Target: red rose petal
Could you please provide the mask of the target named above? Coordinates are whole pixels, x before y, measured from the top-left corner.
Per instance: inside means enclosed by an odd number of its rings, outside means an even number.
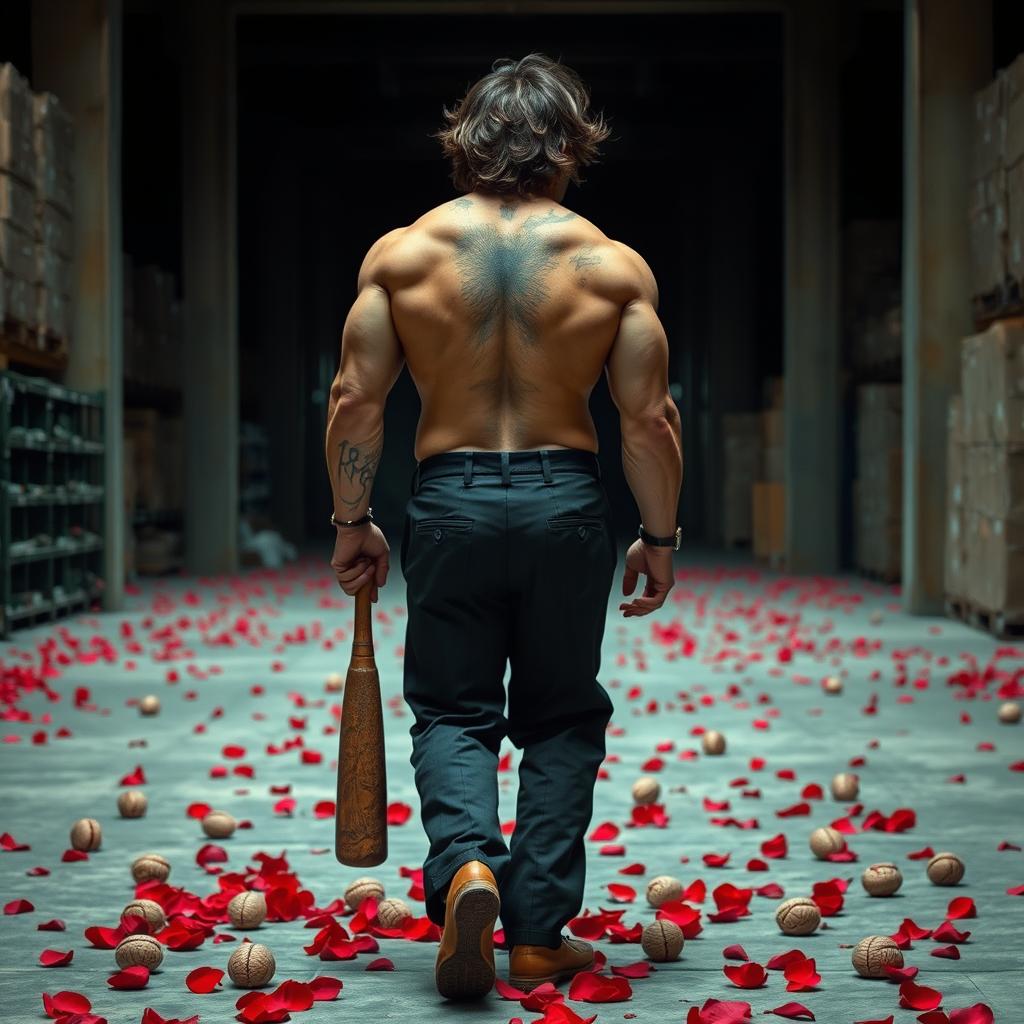
[[[396,969],[392,959],[385,957],[380,957],[368,963],[365,969],[367,971],[393,971]]]
[[[521,998],[520,1003],[524,1009],[547,1013],[548,1006],[553,1003],[563,1003],[565,996],[550,982],[545,982],[535,987]]]
[[[410,805],[400,802],[394,802],[387,805],[386,818],[388,825],[402,825],[409,819],[412,813],[412,809]]]
[[[949,920],[954,920],[968,918],[974,918],[977,916],[976,907],[972,898],[964,896],[955,898],[951,900],[947,908],[946,917]]]
[[[192,970],[186,977],[185,981],[186,985],[191,992],[199,994],[206,994],[215,991],[226,973],[220,969],[208,966],[201,966]]]
[[[649,977],[652,966],[648,961],[641,961],[631,964],[619,966],[611,966],[610,970],[615,975],[627,978],[636,979]]]
[[[915,1010],[932,1010],[942,1002],[942,994],[938,991],[925,986],[918,986],[912,981],[908,980],[901,983],[899,991],[899,1006]]]
[[[18,843],[10,833],[4,832],[0,837],[0,849],[7,852],[26,851],[31,849],[30,845]]]
[[[752,1009],[749,1003],[734,1001],[721,1001],[710,996],[700,1008],[693,1006],[689,1009],[686,1020],[686,1024],[748,1024],[752,1013]]]
[[[944,942],[963,943],[969,938],[971,931],[966,931],[962,932],[957,930],[949,920],[943,922],[932,932],[931,937],[934,941]]]
[[[632,995],[631,986],[625,977],[610,977],[599,975],[591,971],[581,971],[572,978],[569,990],[569,998],[576,1001],[599,1002],[612,1002],[630,999]]]
[[[750,989],[762,987],[768,975],[763,966],[755,962],[749,962],[738,965],[727,965],[723,966],[723,972],[730,981],[739,988]]]
[[[784,976],[787,981],[786,990],[790,992],[805,991],[813,989],[820,983],[821,977],[816,971],[815,959],[804,958],[804,959],[787,964],[784,970]]]
[[[494,987],[500,998],[507,1000],[518,1001],[525,997],[527,993],[514,987],[499,977],[495,977]]]
[[[635,889],[630,886],[618,883],[609,883],[607,886],[610,895],[614,901],[619,902],[632,903],[636,898],[637,894]]]
[[[4,905],[3,911],[5,915],[15,915],[33,911],[35,907],[29,900],[21,898],[12,901]]]
[[[318,976],[309,983],[312,989],[314,1001],[328,1001],[336,999],[338,994],[344,985],[340,979],[327,976]]]
[[[614,839],[619,835],[619,828],[613,822],[604,822],[591,831],[587,839],[593,841],[606,841]]]
[[[994,1024],[994,1013],[987,1004],[979,1003],[969,1007],[950,1010],[949,1017],[950,1024]]]
[[[138,990],[147,986],[150,974],[149,969],[143,965],[136,965],[124,969],[108,977],[107,984],[112,988],[119,990]]]
[[[941,958],[956,960],[960,959],[960,951],[956,945],[949,945],[942,947],[938,947],[930,951],[930,955]]]
[[[61,991],[51,996],[44,992],[42,998],[46,1015],[52,1018],[56,1018],[66,1014],[88,1013],[91,1009],[92,1004],[85,995],[70,991]]]
[[[788,1019],[813,1021],[816,1019],[811,1011],[800,1003],[790,1002],[765,1012],[783,1017]]]
[[[74,949],[63,952],[51,949],[45,949],[40,953],[38,961],[43,967],[61,967],[67,965],[72,961],[74,953]]]

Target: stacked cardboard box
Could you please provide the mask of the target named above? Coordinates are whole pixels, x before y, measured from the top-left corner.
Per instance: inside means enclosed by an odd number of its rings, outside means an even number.
[[[994,305],[985,312],[997,312],[1003,302],[1002,294],[1008,278],[1017,281],[1017,302],[1022,296],[1020,285],[1024,280],[1024,57],[1023,53],[1009,67],[998,72],[994,79],[974,95],[974,125],[968,210],[971,250],[971,293],[974,298],[995,295]]]
[[[72,120],[51,93],[33,94],[27,82],[11,64],[0,65],[0,269],[3,317],[35,330],[42,346],[48,336],[66,341],[70,330],[72,231]]]
[[[1021,54],[1005,72],[1006,96],[1005,176],[1007,200],[1007,232],[1006,249],[1007,271],[1016,284],[1018,300],[1024,300],[1024,54]]]
[[[722,423],[723,447],[723,503],[722,518],[723,540],[726,546],[750,543],[753,538],[752,487],[760,479],[762,459],[761,420],[757,413],[724,415]]]
[[[996,322],[986,331],[963,340],[961,370],[963,451],[963,520],[965,531],[963,598],[980,610],[1001,615],[1006,621],[1024,622],[1024,319]]]
[[[902,541],[902,386],[890,384],[867,384],[858,388],[856,439],[857,455],[857,471],[855,487],[855,555],[858,568],[872,575],[891,580],[898,579],[901,569]]]
[[[0,289],[2,293],[3,319],[29,324],[35,316],[34,274],[36,261],[34,248],[36,163],[33,146],[33,113],[32,94],[28,83],[10,63],[0,65]]]
[[[151,513],[161,513],[182,510],[184,502],[183,488],[184,470],[182,417],[162,415],[156,408],[126,408],[123,413],[123,428],[126,441],[130,439],[134,464],[133,478],[135,490],[134,499],[138,508]]]
[[[66,340],[70,331],[71,279],[72,148],[73,134],[71,117],[51,93],[40,93],[33,97],[34,130],[33,134],[36,159],[36,272],[34,277],[36,312],[34,323],[42,333]]]
[[[963,403],[961,395],[956,395],[950,401],[947,420],[947,525],[945,547],[944,589],[947,596],[956,601],[963,601],[967,592],[966,563],[965,468],[965,441]]]
[[[780,565],[784,556],[785,540],[784,422],[784,408],[782,378],[769,378],[765,385],[766,408],[760,413],[762,454],[760,475],[752,490],[752,519],[755,555],[766,559],[775,565]]]

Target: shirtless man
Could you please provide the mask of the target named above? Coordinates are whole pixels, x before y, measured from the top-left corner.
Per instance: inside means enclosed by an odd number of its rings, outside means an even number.
[[[385,399],[406,362],[423,403],[400,553],[408,603],[403,692],[414,717],[412,761],[429,849],[423,868],[426,912],[443,930],[435,967],[436,988],[448,999],[486,995],[494,981],[493,927],[500,912],[509,954],[509,981],[521,989],[563,980],[593,964],[593,948],[561,931],[581,909],[585,875],[584,841],[613,703],[597,679],[608,598],[618,559],[608,499],[601,482],[588,396],[603,370],[620,416],[624,472],[641,514],[639,537],[624,555],[623,595],[633,595],[640,573],[646,577],[644,593],[618,605],[625,617],[645,615],[661,607],[672,586],[682,459],[679,414],[667,388],[667,338],[658,317],[656,280],[641,256],[562,204],[568,184],[594,157],[609,128],[588,111],[589,97],[576,72],[539,54],[500,62],[468,91],[439,135],[461,195],[380,238],[368,251],[359,273],[356,298],[343,328],[340,367],[331,392],[326,443],[338,536],[331,564],[346,595],[369,585],[374,602],[389,573],[389,545],[368,514],[373,480],[382,454]],[[496,771],[500,746],[506,735],[521,752],[515,829],[507,848],[499,827]],[[511,667],[505,717],[505,662]]]

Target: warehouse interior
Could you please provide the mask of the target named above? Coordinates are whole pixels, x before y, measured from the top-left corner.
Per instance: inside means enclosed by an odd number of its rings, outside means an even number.
[[[907,113],[931,125],[905,88],[906,75],[928,76],[929,66],[908,70],[906,16],[902,3],[864,2],[691,11],[686,4],[524,7],[521,13],[487,5],[374,13],[372,7],[124,3],[111,16],[51,17],[48,5],[25,1],[5,6],[4,56],[37,88],[61,97],[73,123],[75,104],[95,92],[106,143],[68,157],[79,174],[75,226],[89,215],[109,246],[102,292],[92,299],[79,251],[66,260],[62,332],[80,339],[49,361],[50,377],[105,390],[112,444],[106,507],[102,563],[103,607],[116,609],[125,579],[183,571],[230,572],[260,557],[244,547],[256,529],[280,533],[283,551],[312,551],[323,538],[320,510],[329,499],[319,442],[343,324],[361,257],[375,238],[448,197],[453,190],[433,137],[440,109],[463,92],[500,38],[508,52],[529,48],[541,23],[548,47],[579,67],[615,132],[573,199],[577,210],[644,254],[659,281],[661,314],[671,345],[671,387],[682,407],[687,482],[679,507],[689,546],[746,553],[776,568],[817,572],[857,570],[902,587],[907,610],[935,612],[944,606],[945,470],[926,463],[958,384],[951,347],[941,383],[912,380],[917,344],[905,328],[917,316],[925,329],[934,311],[907,302],[915,277],[905,230],[928,231],[927,217],[904,201],[931,188],[930,138],[904,131]],[[1013,63],[1023,30],[1016,4],[987,4],[971,67],[959,52],[960,121],[936,145],[970,148],[970,103],[979,86]],[[377,514],[394,530],[407,492],[419,399],[404,372],[389,401],[387,457],[377,481]],[[615,411],[602,380],[591,397],[602,465],[621,530],[634,514],[621,466]],[[992,293],[971,276],[971,222],[950,224],[963,257],[941,295]],[[963,337],[987,321],[968,300],[940,314]],[[860,401],[891,407],[890,435],[858,440],[858,424],[875,420]],[[961,191],[978,176],[964,162],[941,187]],[[1000,240],[1000,288],[1013,279],[1009,238]],[[65,59],[91,38],[99,66]],[[97,334],[95,357],[85,357],[88,330]],[[98,333],[92,301],[109,321]]]
[[[11,0],[0,6],[0,668],[3,678],[8,811],[0,878],[39,912],[6,909],[0,990],[22,1016],[38,1019],[37,917],[61,914],[82,951],[64,973],[117,1021],[198,1012],[181,979],[200,964],[226,961],[168,890],[136,889],[166,909],[166,960],[141,991],[104,991],[95,934],[82,929],[115,924],[124,879],[108,877],[61,907],[48,884],[97,849],[40,830],[35,811],[43,783],[54,795],[54,815],[103,820],[111,858],[161,851],[176,866],[172,882],[205,893],[243,859],[285,850],[315,893],[301,914],[270,911],[270,940],[284,977],[312,983],[304,928],[325,926],[358,871],[341,874],[327,852],[352,601],[335,588],[331,487],[323,464],[329,390],[367,248],[384,233],[455,197],[448,167],[433,137],[442,113],[493,61],[540,50],[576,68],[613,128],[581,186],[570,186],[564,204],[631,246],[649,263],[670,347],[669,388],[681,412],[684,468],[672,599],[650,621],[624,624],[616,613],[622,565],[612,590],[602,678],[611,677],[618,730],[594,825],[621,824],[621,851],[594,844],[586,914],[608,912],[626,843],[647,876],[704,873],[712,890],[727,825],[734,872],[770,830],[793,822],[696,818],[734,796],[711,768],[732,758],[730,785],[794,818],[790,860],[770,860],[787,897],[809,888],[803,815],[848,835],[863,864],[815,853],[815,893],[875,861],[898,861],[908,879],[900,912],[849,889],[847,908],[810,939],[791,939],[767,924],[705,917],[711,937],[633,985],[633,1006],[573,1004],[583,1018],[642,1007],[650,1019],[722,1020],[704,999],[754,999],[757,1014],[788,999],[776,991],[744,993],[701,959],[740,941],[760,961],[809,941],[825,981],[793,995],[826,1021],[915,1020],[929,1024],[1016,1020],[1021,943],[1008,903],[1024,892],[1019,822],[1006,820],[1024,770],[1024,6],[1013,0]],[[371,500],[377,523],[391,544],[391,579],[374,607],[388,733],[389,835],[387,866],[374,870],[413,905],[401,937],[372,921],[361,929],[375,944],[315,973],[344,978],[351,1016],[405,1014],[437,999],[417,866],[423,853],[402,707],[404,585],[398,560],[421,403],[404,369],[386,403],[384,455]],[[945,950],[919,957],[920,981],[946,995],[938,1011],[904,977],[898,990],[850,971],[850,951],[865,935],[895,935],[910,965],[907,920],[933,927]],[[606,380],[590,396],[603,478],[622,552],[635,539],[637,515]],[[620,792],[628,770],[663,780],[662,807],[688,832],[653,824]],[[612,923],[598,943],[612,962],[624,966],[642,958],[638,921],[655,903]],[[859,771],[866,804],[813,804],[840,768]],[[914,861],[954,849],[968,866],[966,881],[947,889]],[[952,896],[976,899],[983,916],[961,962]],[[148,791],[153,805],[144,842],[113,795]],[[211,848],[205,812],[231,806],[240,832]],[[575,1021],[539,1004],[491,1003],[493,1022],[542,1012],[543,1020]],[[238,1020],[280,1020],[281,1004],[242,1006]],[[54,861],[54,878],[25,878],[30,856]],[[700,744],[705,727],[729,736],[725,757]],[[500,779],[505,817],[514,817],[515,785]]]

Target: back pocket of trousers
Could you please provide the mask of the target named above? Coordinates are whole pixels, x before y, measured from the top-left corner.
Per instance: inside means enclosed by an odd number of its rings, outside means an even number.
[[[428,535],[437,543],[443,542],[449,534],[461,534],[473,531],[474,521],[471,517],[460,516],[428,517],[413,521],[415,533]]]
[[[568,513],[550,517],[547,520],[548,529],[553,531],[572,530],[581,541],[586,541],[590,535],[603,533],[605,526],[605,521],[601,516],[572,513]]]

